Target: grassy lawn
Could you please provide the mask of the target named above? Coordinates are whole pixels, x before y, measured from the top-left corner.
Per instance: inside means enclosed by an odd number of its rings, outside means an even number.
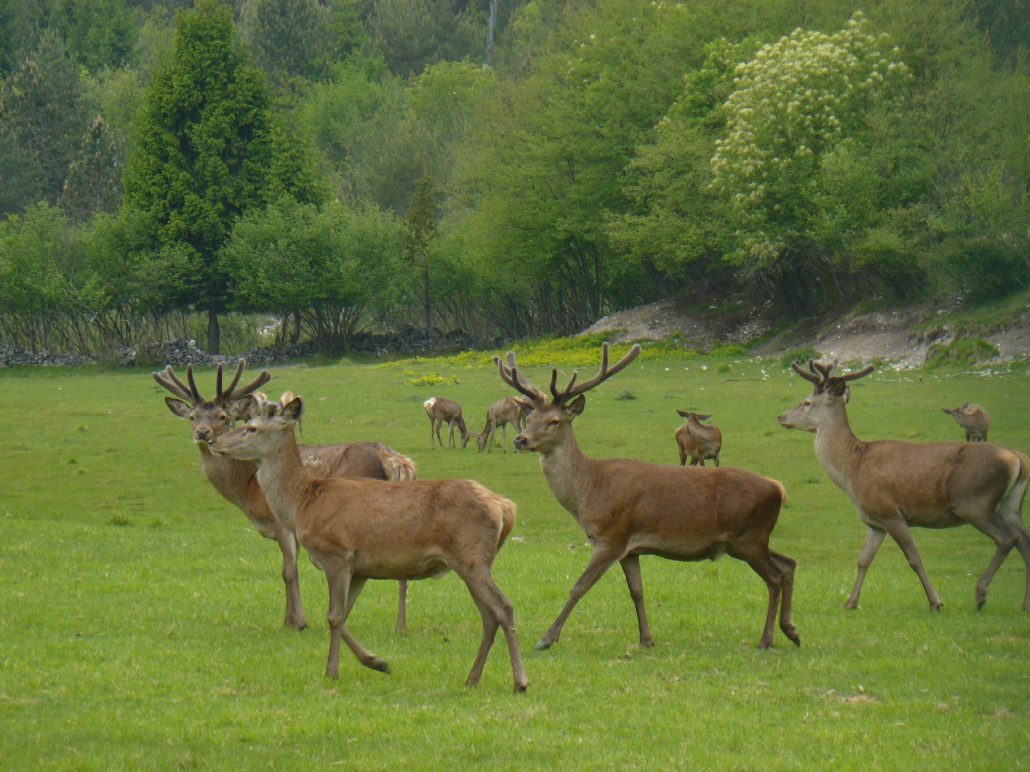
[[[886,542],[868,575],[859,611],[843,611],[865,530],[844,495],[829,482],[814,456],[812,435],[779,429],[774,417],[800,400],[811,387],[776,361],[646,353],[639,361],[590,394],[575,428],[586,453],[676,463],[676,408],[711,413],[725,435],[722,462],[778,478],[790,492],[771,546],[798,561],[794,616],[804,645],[797,650],[778,630],[774,650],[757,652],[767,597],[764,586],[745,564],[732,560],[684,564],[644,557],[641,567],[656,648],[638,649],[635,618],[621,571],[611,570],[577,607],[554,649],[536,653],[531,647],[555,617],[590,554],[581,530],[553,498],[533,456],[429,448],[429,424],[421,403],[434,394],[461,401],[471,430],[480,430],[488,404],[508,392],[485,355],[397,363],[274,367],[270,394],[289,388],[307,398],[304,441],[381,440],[418,460],[421,478],[472,477],[519,504],[519,523],[494,565],[497,583],[513,601],[531,689],[515,697],[503,639],[498,638],[479,689],[463,688],[480,636],[480,620],[463,584],[453,575],[411,586],[408,637],[393,635],[396,584],[370,583],[351,616],[350,630],[394,669],[389,677],[363,668],[344,650],[338,683],[322,678],[327,646],[325,580],[305,558],[300,579],[311,628],[301,633],[281,628],[284,601],[278,551],[204,481],[186,424],[169,414],[148,371],[0,370],[4,436],[0,492],[0,767],[5,769],[182,767],[523,768],[541,767],[946,768],[1009,769],[1026,765],[1030,722],[1030,615],[1021,611],[1025,568],[1014,551],[995,578],[985,610],[974,610],[974,584],[994,552],[989,539],[970,528],[914,532],[927,570],[945,603],[942,613],[931,615],[917,579],[894,544]],[[973,400],[989,408],[994,442],[1030,451],[1030,372],[1025,367],[988,377],[946,372],[879,372],[855,384],[850,410],[853,428],[862,439],[959,440],[962,431],[939,410]],[[596,349],[584,359],[569,355],[588,376],[596,367]],[[528,366],[530,379],[545,386],[549,371]],[[212,373],[200,373],[202,390],[213,391]]]

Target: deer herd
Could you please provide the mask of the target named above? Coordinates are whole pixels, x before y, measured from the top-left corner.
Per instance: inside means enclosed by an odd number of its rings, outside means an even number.
[[[406,582],[454,572],[467,587],[482,620],[483,637],[465,684],[477,686],[499,628],[506,639],[516,693],[529,686],[517,641],[512,603],[493,580],[492,565],[516,523],[516,504],[469,479],[418,480],[414,461],[381,443],[358,442],[324,446],[299,445],[295,433],[304,413],[304,399],[288,391],[276,402],[258,390],[272,377],[265,370],[241,387],[245,363],[240,361],[227,388],[219,365],[213,398],[203,398],[190,365],[184,383],[170,366],[152,377],[174,396],[164,398],[172,414],[189,421],[204,475],[222,496],[243,511],[258,532],[279,545],[286,596],[285,625],[300,630],[307,626],[298,580],[298,547],[303,547],[328,580],[330,644],[325,676],[338,678],[340,645],[343,641],[363,666],[389,673],[389,664],[364,648],[347,628],[347,618],[368,579],[388,579],[400,582],[396,633],[406,633]],[[498,427],[507,453],[507,425],[513,426],[515,452],[538,453],[544,477],[558,503],[573,516],[593,550],[564,605],[535,648],[553,647],[579,601],[616,561],[622,569],[635,610],[641,648],[654,645],[644,601],[640,556],[653,555],[677,561],[714,560],[725,554],[745,562],[767,585],[768,603],[758,648],[771,647],[776,625],[798,647],[801,639],[791,617],[796,561],[770,548],[770,539],[787,495],[782,483],[750,471],[719,465],[723,434],[704,414],[677,410],[686,422],[674,431],[681,465],[662,465],[630,459],[592,459],[579,448],[572,425],[586,407],[585,394],[630,365],[641,352],[637,345],[612,365],[604,343],[598,373],[578,384],[576,373],[559,389],[557,369],[552,369],[548,393],[534,386],[518,368],[515,353],[494,360],[501,381],[518,393],[490,404],[482,432],[470,435],[458,402],[437,396],[424,401],[433,450],[446,422],[450,448],[457,429],[462,449],[475,436],[479,452],[492,451]],[[997,549],[976,585],[976,608],[984,606],[990,581],[1014,546],[1027,566],[1023,610],[1030,611],[1030,537],[1020,517],[1030,472],[1028,455],[986,442],[989,416],[978,404],[946,409],[965,431],[966,441],[927,443],[859,440],[851,430],[846,412],[852,382],[872,373],[872,366],[841,375],[835,363],[808,362],[807,368],[795,361],[793,371],[813,385],[812,395],[777,419],[782,427],[815,433],[815,453],[831,481],[850,499],[868,530],[846,609],[856,609],[867,570],[887,534],[897,543],[921,582],[932,611],[943,605],[923,566],[910,528],[945,528],[968,523],[990,537]]]

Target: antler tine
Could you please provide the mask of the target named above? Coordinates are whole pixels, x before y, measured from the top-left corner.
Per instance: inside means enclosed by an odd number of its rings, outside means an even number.
[[[494,356],[493,359],[498,368],[501,379],[510,386],[531,399],[535,402],[538,402],[545,398],[540,391],[527,382],[524,382],[518,372],[515,356],[514,352],[509,352],[506,356],[508,363],[507,367],[498,356]]]
[[[216,371],[216,395],[215,399],[218,403],[222,401],[223,393],[223,364],[218,364]]]
[[[189,385],[191,394],[195,404],[204,401],[196,385],[193,373],[193,365],[191,363],[187,365],[187,378]]]
[[[820,375],[816,374],[813,367],[811,372],[805,370],[798,361],[795,360],[791,366],[798,375],[810,382],[818,385],[821,381]],[[813,362],[810,359],[810,368]]]
[[[630,351],[625,355],[613,366],[609,367],[609,357],[608,342],[603,342],[602,347],[602,362],[599,372],[592,378],[577,386],[573,386],[576,378],[575,372],[572,379],[561,396],[563,400],[580,395],[592,389],[607,379],[619,372],[631,363],[639,354],[641,350],[639,344],[634,344]]]
[[[180,398],[188,400],[192,400],[192,396],[187,387],[175,375],[169,364],[164,372],[156,372],[152,373],[154,380],[160,385]]]
[[[849,381],[864,377],[873,372],[875,368],[874,365],[870,364],[859,370],[854,372],[839,376],[842,381]]]
[[[225,392],[227,396],[231,397],[239,381],[244,369],[246,362],[242,357],[238,362],[236,371],[233,378]],[[219,375],[221,375],[221,368],[219,368]]]
[[[239,389],[234,389],[225,394],[223,398],[226,402],[232,401],[248,395],[263,385],[271,379],[270,373],[266,370],[262,370],[254,380],[245,386]]]

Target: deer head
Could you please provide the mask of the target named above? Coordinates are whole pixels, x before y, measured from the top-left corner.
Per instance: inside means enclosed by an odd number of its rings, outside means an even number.
[[[211,440],[230,429],[235,421],[249,417],[257,411],[262,401],[255,396],[255,391],[272,377],[265,369],[250,383],[237,389],[246,361],[241,359],[229,387],[223,390],[223,368],[221,364],[217,367],[215,396],[212,400],[204,398],[197,387],[194,377],[192,364],[187,366],[187,378],[188,386],[181,381],[169,364],[164,371],[153,373],[153,380],[176,396],[164,398],[172,414],[190,421],[192,427],[194,443],[205,448]]]
[[[259,404],[255,414],[249,417],[243,426],[215,437],[208,446],[212,453],[229,456],[238,460],[256,462],[277,454],[286,440],[286,432],[291,432],[302,417],[304,405],[302,398],[290,392],[286,392],[280,402],[265,401]]]
[[[558,370],[553,368],[550,383],[551,398],[525,380],[518,371],[514,351],[507,354],[507,365],[498,357],[494,358],[502,380],[528,398],[534,407],[528,418],[525,430],[514,439],[516,449],[547,453],[562,442],[571,429],[572,422],[585,409],[585,393],[628,366],[640,354],[640,346],[636,345],[614,365],[609,367],[608,342],[602,345],[602,359],[600,369],[594,377],[577,385],[578,374],[574,371],[569,381],[562,390],[557,388]]]
[[[866,376],[875,370],[874,365],[869,365],[857,371],[839,376],[834,374],[837,364],[836,360],[829,364],[809,360],[807,372],[796,360],[791,366],[795,371],[814,386],[812,396],[802,402],[790,411],[778,417],[779,422],[784,428],[815,432],[825,415],[842,411],[850,398],[849,382]]]

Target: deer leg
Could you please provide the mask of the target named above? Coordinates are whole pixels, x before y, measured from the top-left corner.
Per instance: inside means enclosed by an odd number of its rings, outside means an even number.
[[[779,604],[781,588],[781,579],[779,571],[773,566],[767,548],[751,547],[741,550],[737,544],[727,552],[732,556],[745,562],[765,581],[769,594],[769,599],[765,627],[757,648],[764,649],[771,647],[773,642],[773,633]]]
[[[528,687],[528,681],[518,647],[514,623],[514,613],[512,604],[496,585],[487,567],[483,566],[479,568],[455,565],[454,569],[464,581],[481,615],[483,627],[483,638],[475,661],[466,681],[466,687],[478,686],[490,650],[495,639],[498,626],[503,629],[509,651],[513,674],[515,694],[525,692]]]
[[[406,602],[407,588],[408,584],[406,580],[401,580],[398,584],[399,591],[398,596],[398,610],[395,628],[395,633],[399,635],[407,635],[406,616]]]
[[[719,457],[717,454],[715,457],[714,455],[714,463],[717,468],[720,466]]]
[[[325,676],[332,679],[338,678],[340,640],[345,642],[362,665],[381,672],[389,673],[389,667],[387,663],[369,652],[350,634],[346,627],[345,622],[366,580],[362,578],[353,578],[348,560],[347,564],[333,566],[326,570],[327,579],[329,586],[329,605],[328,620],[330,628],[330,646]]]
[[[505,454],[507,453],[507,442],[506,435],[507,423],[501,425],[502,433],[502,449]]]
[[[681,447],[679,450],[680,463],[682,467],[686,465],[687,455],[684,449]]]
[[[843,607],[847,609],[857,609],[860,594],[866,573],[882,543],[886,535],[885,531],[869,526],[867,531],[866,540],[858,560],[858,570],[854,587]]]
[[[917,548],[908,526],[904,521],[897,519],[884,521],[884,527],[901,549],[909,563],[910,567],[915,571],[920,580],[930,606],[931,611],[939,611],[943,605],[924,568]]]
[[[558,641],[562,629],[567,619],[578,602],[617,559],[618,555],[613,551],[596,545],[593,553],[584,572],[572,587],[568,600],[557,618],[541,639],[535,646],[535,650],[544,650],[549,648]]]
[[[654,645],[645,609],[641,571],[639,563],[639,555],[630,555],[620,561],[635,608],[638,622],[640,646],[644,648],[650,648]]]
[[[298,549],[296,538],[294,533],[285,528],[281,528],[275,539],[281,551],[283,559],[282,576],[286,590],[286,607],[284,621],[284,625],[299,630],[305,630],[308,626],[299,587],[299,578],[297,557]]]
[[[796,561],[782,554],[770,551],[770,556],[775,566],[780,570],[781,578],[780,628],[788,638],[798,646],[802,645],[792,618],[792,596]]]

